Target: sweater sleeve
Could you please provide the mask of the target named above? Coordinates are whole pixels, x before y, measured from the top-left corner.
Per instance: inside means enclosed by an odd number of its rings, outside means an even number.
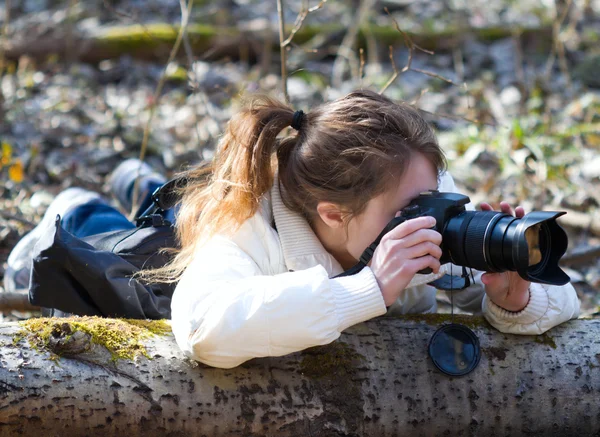
[[[485,318],[497,329],[502,332],[515,334],[530,335],[542,334],[553,327],[571,319],[578,318],[580,311],[580,303],[574,287],[569,283],[562,286],[555,286],[536,283],[531,283],[529,290],[530,294],[529,304],[520,312],[510,312],[493,303],[486,295],[482,304]]]
[[[187,356],[214,367],[232,368],[251,358],[269,356],[281,356],[313,346],[327,344],[338,338],[341,332],[350,326],[383,314],[387,311],[373,272],[368,267],[354,276],[330,279],[322,265],[305,270],[265,276],[253,259],[230,240],[216,236],[212,242],[200,249],[184,273],[174,293],[172,303],[172,326],[177,343]]]

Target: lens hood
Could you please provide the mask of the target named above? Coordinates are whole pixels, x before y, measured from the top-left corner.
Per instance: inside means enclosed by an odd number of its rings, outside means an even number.
[[[555,220],[566,212],[546,211],[535,211],[524,216],[517,224],[512,247],[512,256],[517,266],[528,266],[516,268],[521,277],[529,281],[554,285],[564,285],[570,281],[570,277],[557,265],[567,249],[568,239],[565,231]],[[532,266],[529,258],[530,250],[525,235],[528,229],[539,224],[539,237],[541,249],[541,260]]]

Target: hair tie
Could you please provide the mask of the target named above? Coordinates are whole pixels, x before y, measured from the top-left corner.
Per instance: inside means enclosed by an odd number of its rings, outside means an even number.
[[[298,131],[300,130],[301,125],[304,114],[305,113],[301,110],[297,110],[299,111],[294,112],[292,122],[290,126],[294,129]]]

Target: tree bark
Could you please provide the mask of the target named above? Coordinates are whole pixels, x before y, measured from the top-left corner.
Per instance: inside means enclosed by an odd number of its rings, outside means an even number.
[[[52,361],[48,352],[31,348],[27,339],[19,340],[19,324],[0,324],[0,435],[111,435],[280,436],[394,436],[483,435],[487,436],[556,435],[597,436],[600,429],[600,319],[575,320],[563,324],[538,337],[501,334],[480,318],[455,316],[455,321],[469,325],[481,340],[482,356],[478,367],[465,377],[449,377],[438,372],[427,355],[428,340],[446,318],[445,314],[399,318],[380,318],[347,329],[336,343],[277,358],[254,359],[234,369],[215,369],[185,359],[170,334],[145,341],[149,358],[111,361],[108,352],[98,345],[83,353],[70,349],[71,356]],[[66,325],[59,319],[53,319],[57,326]],[[77,339],[79,346],[90,338]]]

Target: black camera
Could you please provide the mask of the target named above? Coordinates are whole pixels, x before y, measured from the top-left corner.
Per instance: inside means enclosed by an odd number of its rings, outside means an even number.
[[[522,278],[532,282],[560,285],[568,283],[570,278],[557,264],[566,251],[568,243],[567,234],[555,220],[566,212],[532,212],[519,219],[504,213],[492,211],[467,211],[465,205],[470,202],[469,197],[458,193],[446,193],[433,190],[422,193],[401,211],[401,216],[392,220],[381,235],[386,233],[406,220],[422,216],[432,216],[437,220],[434,229],[442,234],[442,250],[441,265],[450,262],[456,265],[489,272],[517,271]],[[419,273],[431,273],[430,269]]]

